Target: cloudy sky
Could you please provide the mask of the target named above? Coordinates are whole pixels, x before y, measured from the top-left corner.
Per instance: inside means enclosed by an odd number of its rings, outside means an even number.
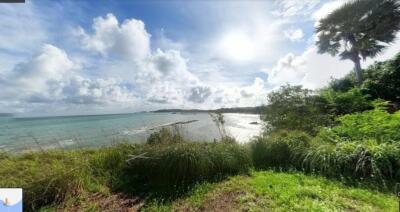
[[[133,1],[100,1],[95,4],[91,1],[39,1],[28,1],[24,4],[0,4],[0,112],[10,112],[29,115],[57,115],[131,112],[164,108],[210,108],[260,105],[265,103],[267,93],[285,83],[298,84],[314,89],[324,86],[331,77],[340,77],[352,70],[351,61],[341,61],[328,55],[320,55],[316,53],[314,29],[320,19],[345,2],[344,0],[329,1],[317,0],[242,1],[238,0],[158,1],[137,0]],[[374,60],[383,60],[392,57],[400,48],[399,40]],[[373,60],[366,60],[362,66],[370,65]]]

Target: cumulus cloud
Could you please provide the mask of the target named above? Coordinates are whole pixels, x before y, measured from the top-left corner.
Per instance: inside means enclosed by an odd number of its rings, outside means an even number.
[[[133,103],[136,99],[134,93],[121,83],[116,81],[115,79],[94,79],[94,80],[85,78],[78,76],[76,76],[66,81],[62,88],[63,101],[67,103],[82,104],[102,104],[125,103]]]
[[[303,31],[300,29],[290,29],[284,32],[285,37],[294,42],[299,41],[301,41],[303,39],[304,35]]]
[[[75,69],[79,67],[79,65],[75,63],[67,56],[66,52],[54,46],[49,44],[45,44],[37,54],[28,61],[17,64],[7,78],[9,78],[10,83],[14,83],[21,88],[25,89],[32,92],[42,92],[46,90],[49,81],[56,81],[60,80],[67,75],[71,74],[70,72]]]
[[[208,87],[203,86],[199,86],[197,87],[191,88],[189,98],[188,96],[188,100],[193,102],[196,103],[203,103],[211,94],[211,89]]]
[[[1,77],[0,81],[3,82],[1,88],[3,90],[2,95],[9,100],[13,99],[18,102],[27,103],[39,103],[91,104],[108,104],[130,102],[135,101],[135,95],[125,86],[113,79],[91,79],[80,76],[81,65],[72,61],[65,51],[49,44],[45,44],[35,56],[24,62],[17,64],[13,70],[8,74]]]
[[[83,28],[79,27],[77,31],[78,36],[81,38],[81,43],[85,49],[94,51],[105,55],[114,54],[124,58],[133,60],[138,59],[142,59],[150,54],[150,36],[145,29],[145,25],[141,20],[129,19],[120,24],[117,19],[113,14],[108,14],[104,17],[98,17],[94,19],[92,27],[93,33],[91,34],[86,32]]]
[[[105,17],[98,17],[94,19],[92,27],[94,32],[91,35],[87,33],[81,27],[78,34],[84,49],[94,51],[101,54],[110,66],[102,67],[106,71],[108,76],[124,78],[127,81],[134,85],[136,92],[141,94],[142,100],[157,104],[184,104],[186,93],[190,93],[192,88],[199,85],[200,81],[195,75],[188,70],[187,61],[181,54],[179,50],[170,49],[150,51],[150,39],[151,35],[146,31],[145,26],[142,21],[133,19],[124,20],[121,25],[114,15],[109,14]],[[123,56],[116,60],[116,56]],[[122,37],[126,39],[119,39]],[[163,39],[166,39],[164,35]]]
[[[313,89],[322,87],[326,85],[332,77],[337,78],[341,77],[348,73],[353,67],[352,61],[346,60],[341,60],[337,57],[333,57],[328,54],[319,54],[316,47],[313,46],[308,48],[305,52],[297,56],[291,53],[280,59],[276,65],[271,69],[267,69],[268,77],[268,82],[276,86],[282,85],[286,83],[295,84],[300,84]]]

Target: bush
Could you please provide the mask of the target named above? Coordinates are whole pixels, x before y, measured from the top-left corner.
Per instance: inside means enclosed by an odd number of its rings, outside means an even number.
[[[171,143],[182,142],[183,141],[183,137],[180,132],[178,127],[176,125],[175,128],[171,129],[169,128],[165,128],[165,127],[156,132],[151,133],[147,140],[147,144],[166,144]]]
[[[369,95],[373,99],[381,99],[388,100],[394,102],[400,103],[400,52],[392,60],[388,60],[384,62],[378,62],[372,65],[365,69],[363,73],[365,78],[362,88],[364,93]]]
[[[372,101],[368,100],[368,96],[362,94],[359,88],[353,88],[345,92],[336,92],[332,89],[325,89],[320,92],[321,97],[325,99],[327,103],[327,106],[329,113],[335,116],[341,115],[373,109]]]
[[[400,52],[393,59],[382,62],[377,62],[363,70],[363,75],[364,79],[363,83],[360,88],[362,93],[367,96],[371,99],[382,99],[387,100],[393,102],[400,103]],[[351,72],[344,77],[339,79],[333,79],[329,84],[328,88],[336,92],[346,92],[357,86],[354,72]]]
[[[120,188],[128,192],[145,192],[152,191],[162,193],[178,193],[196,183],[205,180],[217,180],[225,176],[242,173],[247,173],[251,165],[251,160],[250,155],[246,148],[238,144],[225,142],[217,143],[189,143],[183,142],[181,143],[150,145],[145,145],[136,149],[123,168],[120,181],[125,183]]]
[[[380,143],[382,142],[399,141],[400,139],[400,111],[392,114],[380,109],[374,109],[376,110],[367,111],[360,113],[350,114],[342,116],[336,119],[339,124],[332,128],[328,128],[321,130],[318,136],[320,140],[329,141],[339,142],[346,141],[357,141],[361,142],[365,140],[373,139]]]
[[[303,160],[303,168],[311,172],[316,172],[327,176],[344,177],[356,179],[371,179],[377,182],[380,182],[400,180],[400,117],[400,112],[390,114],[383,110],[379,109],[358,113],[345,115],[337,118],[338,125],[332,128],[328,128],[321,130],[317,136],[313,139],[313,145],[307,150]]]
[[[289,131],[279,131],[267,136],[258,137],[250,143],[250,145],[253,161],[255,168],[297,168],[301,167],[301,163],[303,152],[309,147],[311,138],[310,136],[303,132],[297,131],[287,132]]]
[[[313,95],[311,90],[304,89],[300,86],[293,86],[287,85],[282,87],[277,91],[271,92],[268,96],[268,104],[265,108],[265,112],[262,116],[263,121],[265,121],[269,130],[298,130],[307,132],[314,135],[318,131],[320,127],[325,126],[329,123],[329,118],[326,113],[326,101],[322,98],[316,95]]]
[[[343,177],[360,180],[369,179],[385,183],[385,180],[396,181],[400,180],[400,145],[398,142],[388,143],[379,143],[374,140],[369,140],[362,143],[356,142],[344,142],[336,144],[337,145],[327,143],[327,144],[314,145],[309,149],[308,149],[303,161],[303,168],[308,171],[332,177]]]

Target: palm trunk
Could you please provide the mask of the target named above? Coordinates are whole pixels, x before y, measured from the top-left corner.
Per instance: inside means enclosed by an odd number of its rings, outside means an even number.
[[[362,71],[360,63],[360,59],[358,55],[356,55],[358,56],[353,59],[354,65],[354,69],[355,73],[358,86],[361,86],[363,79],[362,75]]]
[[[354,37],[355,36],[351,34],[348,36],[348,40],[351,44],[351,49],[352,55],[351,60],[353,61],[354,65],[354,70],[356,75],[357,85],[360,86],[361,86],[363,79],[362,75],[362,71],[361,67],[360,60],[359,52],[356,46],[356,41]]]

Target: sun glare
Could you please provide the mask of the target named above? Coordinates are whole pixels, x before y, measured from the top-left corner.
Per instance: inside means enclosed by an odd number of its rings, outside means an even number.
[[[219,49],[224,56],[229,59],[236,61],[243,62],[251,60],[254,56],[254,45],[248,35],[242,32],[231,32],[226,34],[225,34],[220,41]]]

